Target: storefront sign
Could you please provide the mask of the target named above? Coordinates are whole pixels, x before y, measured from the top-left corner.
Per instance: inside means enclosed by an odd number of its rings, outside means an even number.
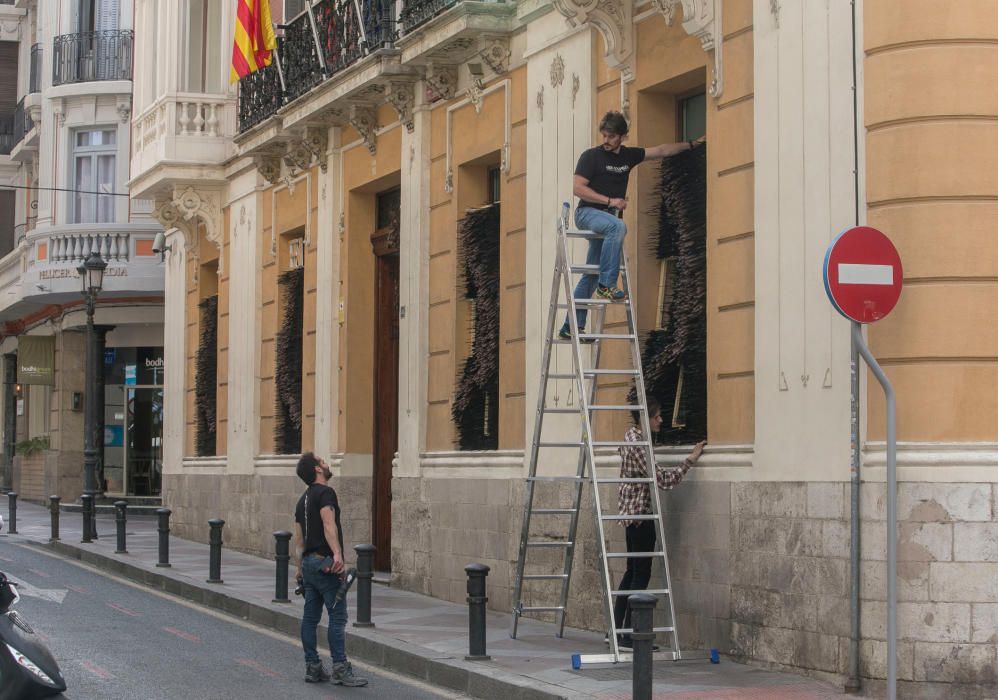
[[[18,365],[17,380],[19,384],[34,385],[54,385],[54,336],[19,336],[18,341]]]
[[[39,279],[49,279],[68,278],[79,279],[80,274],[76,268],[71,267],[69,268],[60,268],[44,269],[39,271]],[[108,267],[104,273],[104,277],[128,277],[127,267]]]

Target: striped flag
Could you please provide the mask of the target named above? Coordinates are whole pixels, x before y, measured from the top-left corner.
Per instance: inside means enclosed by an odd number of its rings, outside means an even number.
[[[270,0],[237,0],[237,17],[235,27],[230,78],[231,84],[271,63],[273,52],[276,47],[276,40],[271,19]]]

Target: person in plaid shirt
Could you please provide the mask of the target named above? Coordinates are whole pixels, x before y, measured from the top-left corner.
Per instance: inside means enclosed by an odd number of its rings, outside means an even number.
[[[623,483],[619,485],[618,504],[619,515],[642,515],[652,513],[650,484],[644,483]],[[620,521],[625,527],[627,552],[647,552],[654,551],[657,535],[655,521],[650,519]],[[653,558],[649,557],[628,558],[626,571],[618,587],[622,591],[638,591],[647,589],[651,574]],[[679,467],[668,469],[656,464],[655,475],[657,486],[662,489],[670,489],[677,486],[702,453],[706,442],[702,441],[695,445],[691,453]],[[622,459],[620,476],[626,478],[648,478],[647,451],[644,446],[618,448]],[[626,595],[615,596],[614,607],[615,629],[630,627],[630,613]],[[647,396],[646,401],[652,435],[657,434],[661,427],[662,421],[660,404],[653,396]],[[635,425],[628,429],[624,437],[626,442],[640,442],[644,439],[639,423],[641,414],[634,412]],[[621,647],[631,647],[630,634],[625,634],[617,641]]]

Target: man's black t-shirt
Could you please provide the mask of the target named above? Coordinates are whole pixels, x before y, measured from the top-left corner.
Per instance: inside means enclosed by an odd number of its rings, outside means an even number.
[[[304,554],[316,553],[322,556],[332,556],[332,551],[325,538],[320,511],[324,506],[332,508],[337,529],[339,543],[341,552],[343,551],[343,536],[340,521],[340,509],[335,491],[327,485],[312,484],[300,498],[295,510],[295,520],[301,527],[304,539]]]
[[[623,198],[626,194],[630,170],[645,159],[645,148],[621,146],[617,154],[602,147],[594,147],[583,152],[579,158],[574,174],[584,177],[588,180],[588,186],[599,194],[612,198]],[[596,203],[580,200],[579,207],[593,207],[603,210],[607,208],[606,203]]]

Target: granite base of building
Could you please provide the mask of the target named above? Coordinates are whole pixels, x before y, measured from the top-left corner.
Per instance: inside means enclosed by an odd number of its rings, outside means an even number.
[[[850,570],[849,483],[688,481],[665,495],[666,523],[677,620],[682,644],[688,648],[716,648],[736,658],[844,684],[848,672],[850,621]],[[902,483],[899,489],[899,679],[908,698],[988,698],[998,696],[998,523],[998,486],[990,484]],[[465,566],[473,561],[489,565],[489,607],[499,611],[510,611],[524,496],[523,480],[394,478],[393,482],[393,585],[460,603],[467,596]],[[886,533],[884,484],[862,484],[861,674],[874,690],[886,675]],[[569,626],[603,631],[606,625],[591,498],[586,497],[579,529],[567,618]],[[567,507],[571,501],[571,485],[559,484],[538,492],[538,507]],[[538,516],[531,537],[538,539],[566,532],[565,516]],[[557,601],[557,590],[532,584],[524,595],[525,604]],[[560,556],[532,559],[534,573],[560,573]],[[610,524],[614,548],[624,550],[622,528]],[[609,488],[602,496],[605,509],[616,510],[616,496]],[[614,586],[624,563],[614,563]],[[662,574],[653,572],[652,587]]]

